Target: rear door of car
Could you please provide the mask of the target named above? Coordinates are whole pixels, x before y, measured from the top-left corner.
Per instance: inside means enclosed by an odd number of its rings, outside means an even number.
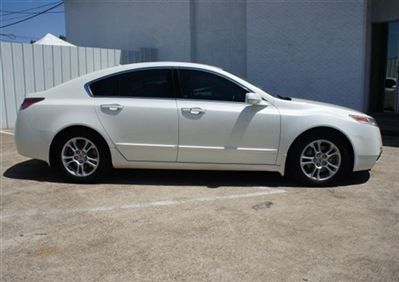
[[[150,68],[129,71],[102,78],[90,84],[90,91],[95,100],[96,112],[100,121],[117,148],[128,161],[154,161],[175,162],[177,158],[178,132],[178,119],[176,102],[171,68]]]

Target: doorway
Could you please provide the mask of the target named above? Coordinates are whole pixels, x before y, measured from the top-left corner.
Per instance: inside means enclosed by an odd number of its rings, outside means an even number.
[[[398,91],[399,73],[398,59],[399,55],[399,21],[391,21],[393,22],[379,23],[374,23],[372,27],[371,61],[370,98],[369,111],[372,113],[376,113],[399,114],[399,95]]]

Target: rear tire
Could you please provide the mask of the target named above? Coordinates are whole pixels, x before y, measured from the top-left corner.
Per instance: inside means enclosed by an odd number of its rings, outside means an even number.
[[[334,184],[345,175],[349,174],[350,170],[351,159],[348,146],[343,138],[333,132],[323,131],[318,132],[312,132],[300,138],[294,143],[287,160],[287,166],[289,174],[300,183],[309,186],[324,186]]]
[[[63,177],[73,182],[88,183],[94,182],[106,174],[110,167],[111,159],[107,145],[103,139],[99,136],[90,132],[85,132],[81,130],[73,130],[59,137],[54,146],[53,153],[53,158],[54,162],[53,166],[57,172]]]

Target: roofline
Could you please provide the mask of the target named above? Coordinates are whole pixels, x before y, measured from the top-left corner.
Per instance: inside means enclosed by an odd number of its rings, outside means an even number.
[[[109,73],[138,69],[143,68],[172,67],[170,68],[177,67],[197,68],[218,72],[226,72],[221,68],[204,64],[186,62],[166,61],[158,61],[156,62],[141,62],[129,64],[122,64],[102,69],[80,76],[79,78],[91,80],[93,76],[94,77],[100,75],[105,75]]]
[[[222,68],[210,65],[198,63],[189,62],[171,61],[156,61],[152,62],[140,62],[128,64],[119,65],[122,66],[169,66],[184,66],[208,68],[217,69],[222,70]]]

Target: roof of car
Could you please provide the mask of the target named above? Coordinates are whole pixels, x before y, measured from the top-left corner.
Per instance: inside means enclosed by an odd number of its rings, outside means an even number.
[[[150,67],[194,67],[205,69],[216,69],[221,70],[221,68],[209,65],[196,63],[186,62],[166,61],[160,61],[158,62],[147,62],[128,64],[120,65],[112,68],[120,68],[124,69]]]
[[[137,69],[145,68],[168,67],[174,67],[201,68],[199,69],[214,71],[219,72],[224,71],[220,68],[203,64],[184,62],[172,62],[165,61],[161,62],[148,62],[138,63],[119,65],[112,67],[95,71],[82,76],[77,78],[77,80],[83,80],[85,83],[91,80],[99,78],[107,75],[111,75],[115,73],[127,71]]]

